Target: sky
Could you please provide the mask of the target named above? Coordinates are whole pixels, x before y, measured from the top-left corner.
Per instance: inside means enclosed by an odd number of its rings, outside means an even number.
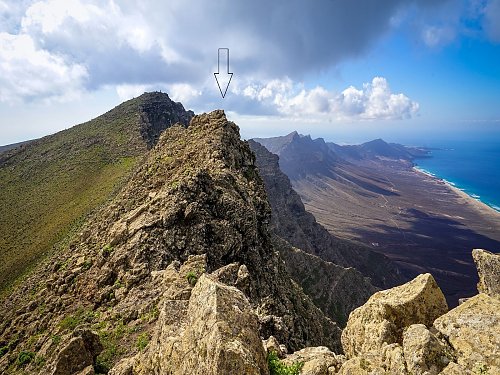
[[[94,118],[124,101],[148,91],[161,90],[196,114],[222,108],[230,119],[238,124],[244,138],[284,135],[294,130],[341,143],[355,143],[381,137],[389,141],[418,144],[430,139],[500,139],[500,0],[261,0],[245,1],[223,0],[171,0],[167,1],[137,0],[15,0],[0,0],[0,145],[41,137]],[[230,50],[229,70],[233,75],[226,95],[223,99],[214,77],[219,47]]]

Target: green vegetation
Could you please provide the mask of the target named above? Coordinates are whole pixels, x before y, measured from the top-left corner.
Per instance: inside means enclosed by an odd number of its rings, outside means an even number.
[[[198,280],[198,277],[196,273],[192,271],[189,271],[186,276],[186,278],[191,286],[194,286]]]
[[[104,246],[102,250],[102,254],[104,257],[108,257],[112,252],[113,251],[113,247],[109,244],[108,244]]]
[[[86,123],[23,145],[19,148],[0,154],[0,234],[0,295],[5,295],[10,287],[17,283],[47,255],[53,251],[54,246],[62,241],[79,228],[89,214],[110,199],[123,184],[147,149],[147,142],[142,138],[137,119],[142,99],[137,98],[121,105],[106,114]]]
[[[96,373],[107,373],[111,368],[115,362],[118,356],[124,353],[124,348],[120,346],[120,342],[126,335],[131,333],[133,330],[124,324],[123,320],[116,322],[112,328],[109,324],[103,326],[101,323],[99,331],[100,340],[103,346],[103,350],[96,359]]]
[[[30,351],[21,351],[18,356],[16,362],[18,366],[23,366],[31,362],[35,357],[35,353]]]
[[[61,341],[61,336],[59,335],[54,335],[51,337],[53,345],[58,345]]]
[[[91,323],[95,321],[99,316],[98,312],[96,312],[90,309],[79,308],[74,314],[67,315],[59,324],[60,328],[63,329],[74,330],[78,326],[84,323]]]
[[[7,345],[0,347],[0,358],[9,351],[9,346]]]
[[[146,331],[138,336],[136,343],[136,346],[140,352],[144,351],[150,340],[150,337],[148,333]]]
[[[479,362],[475,364],[474,369],[473,367],[474,374],[483,375],[488,375],[488,366],[485,364],[481,362]]]
[[[271,351],[268,355],[267,359],[268,367],[270,371],[270,375],[300,375],[300,372],[304,364],[303,362],[297,362],[290,365],[286,365],[280,360],[275,352]]]
[[[41,368],[45,363],[46,362],[46,358],[44,356],[40,355],[36,355],[34,359],[34,363],[37,368]]]

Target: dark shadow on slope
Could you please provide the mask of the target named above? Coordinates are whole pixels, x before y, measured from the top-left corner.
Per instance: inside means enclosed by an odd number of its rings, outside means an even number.
[[[352,229],[355,233],[359,235],[368,243],[376,242],[379,246],[373,249],[388,256],[399,265],[406,277],[412,277],[419,273],[430,272],[437,280],[451,306],[457,305],[459,298],[477,294],[476,285],[478,281],[477,271],[474,265],[471,253],[473,248],[482,248],[496,253],[500,248],[500,242],[478,233],[466,227],[459,221],[440,216],[432,216],[417,209],[408,209],[404,215],[411,228],[401,231],[397,228],[389,225],[380,225],[372,226],[373,229]]]

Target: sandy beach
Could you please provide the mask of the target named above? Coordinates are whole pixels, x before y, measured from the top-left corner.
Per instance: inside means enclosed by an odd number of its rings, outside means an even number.
[[[444,184],[448,189],[458,196],[458,199],[463,202],[463,204],[471,206],[474,209],[478,211],[483,215],[489,216],[493,219],[497,218],[500,226],[500,213],[485,203],[475,198],[468,194],[464,191],[451,184],[447,181],[443,179],[417,167],[413,167],[413,169],[417,174],[421,175],[425,178],[430,179],[440,184]]]

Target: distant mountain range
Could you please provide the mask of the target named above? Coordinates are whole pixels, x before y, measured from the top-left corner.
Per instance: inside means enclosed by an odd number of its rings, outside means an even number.
[[[414,171],[414,158],[430,157],[428,149],[389,143],[378,139],[358,145],[340,145],[293,132],[285,136],[253,139],[279,156],[279,168],[289,177],[294,190],[298,192],[307,210],[336,237],[360,243],[386,255],[397,264],[408,279],[423,271],[433,273],[451,304],[456,305],[459,297],[474,293],[475,270],[470,253],[473,247],[500,248],[500,237],[496,229],[500,227],[499,216],[477,206],[474,200],[468,200],[441,181]]]

